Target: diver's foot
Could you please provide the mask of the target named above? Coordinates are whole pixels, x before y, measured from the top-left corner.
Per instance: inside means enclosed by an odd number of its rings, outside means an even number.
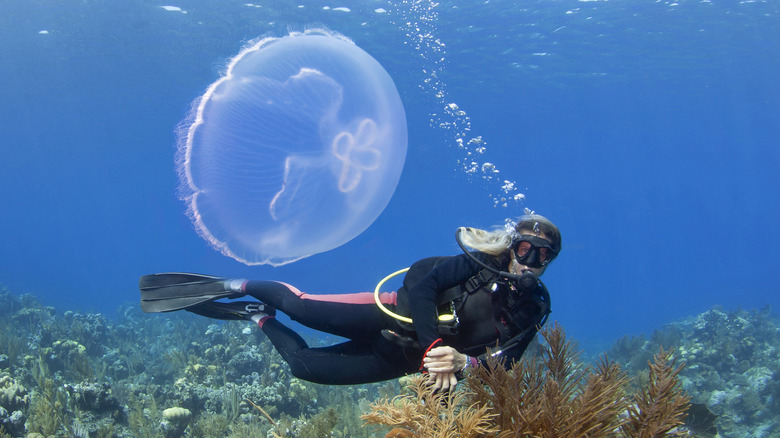
[[[246,285],[248,281],[244,279],[231,279],[200,274],[172,272],[146,275],[139,278],[139,287],[141,294],[141,307],[143,311],[155,313],[175,311],[197,306],[205,302],[226,298],[230,299],[239,298],[246,295]]]
[[[245,279],[227,279],[223,281],[223,286],[226,291],[230,291],[240,293],[246,293],[246,285],[249,281]]]
[[[264,324],[268,319],[272,319],[275,318],[275,315],[262,312],[260,312],[251,316],[250,320],[257,324],[257,326],[261,329],[262,329]]]
[[[255,301],[233,301],[231,302],[206,302],[186,309],[192,312],[212,318],[230,320],[245,320],[257,322],[261,319],[274,316],[277,310],[261,302]]]

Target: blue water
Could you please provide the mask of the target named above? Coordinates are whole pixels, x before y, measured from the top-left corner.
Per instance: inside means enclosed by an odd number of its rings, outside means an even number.
[[[283,280],[315,294],[370,290],[381,277],[424,256],[458,253],[453,231],[463,225],[489,228],[529,208],[554,220],[562,230],[564,251],[543,277],[553,296],[553,317],[584,343],[609,342],[626,334],[648,333],[660,325],[717,306],[751,308],[780,304],[780,201],[780,80],[780,5],[776,2],[700,1],[452,1],[391,4],[383,1],[262,2],[258,8],[239,1],[102,1],[4,0],[0,5],[0,283],[15,293],[32,293],[56,308],[113,313],[119,304],[138,301],[137,277],[151,272],[180,271]],[[381,62],[395,81],[405,105],[409,127],[409,152],[399,186],[387,209],[366,232],[340,248],[281,267],[247,267],[214,251],[196,234],[177,195],[174,129],[197,98],[246,42],[261,35],[279,35],[320,24],[345,35]],[[501,173],[490,181],[463,171],[464,154],[454,142],[458,134],[485,139],[487,150],[478,162],[492,162]],[[503,180],[513,181],[526,200],[495,206]],[[443,110],[452,102],[464,113],[456,117]],[[441,120],[461,123],[443,130]],[[187,13],[161,8],[175,5]]]

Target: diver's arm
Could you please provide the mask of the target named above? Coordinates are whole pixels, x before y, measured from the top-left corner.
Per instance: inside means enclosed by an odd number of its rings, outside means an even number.
[[[461,254],[442,261],[409,290],[409,299],[410,313],[419,342],[423,347],[428,348],[434,344],[439,338],[437,317],[436,312],[438,294],[466,281],[480,271],[481,267],[465,254]],[[474,253],[478,258],[486,258],[491,257],[483,253]]]

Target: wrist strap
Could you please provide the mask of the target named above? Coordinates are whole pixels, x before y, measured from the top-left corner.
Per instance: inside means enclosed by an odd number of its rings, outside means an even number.
[[[443,343],[443,341],[440,337],[430,344],[426,350],[423,356],[423,360],[425,358],[431,349],[432,349],[436,346],[441,343]],[[424,362],[421,362],[421,364],[419,370],[423,371],[424,367]]]

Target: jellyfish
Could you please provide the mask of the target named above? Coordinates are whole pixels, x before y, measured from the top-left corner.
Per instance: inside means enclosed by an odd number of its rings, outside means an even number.
[[[199,234],[223,254],[249,265],[262,264],[280,265],[339,247],[360,234],[374,222],[388,204],[398,183],[406,156],[407,140],[406,118],[400,97],[390,76],[376,60],[345,37],[331,31],[316,29],[279,38],[264,38],[248,46],[229,62],[225,72],[194,104],[190,114],[179,127],[177,167],[181,182],[180,195],[187,205],[187,213]]]

